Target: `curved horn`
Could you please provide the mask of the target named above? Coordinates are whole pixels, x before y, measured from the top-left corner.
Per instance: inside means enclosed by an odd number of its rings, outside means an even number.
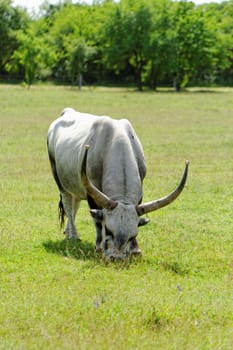
[[[84,158],[82,163],[81,172],[81,176],[82,182],[88,194],[96,203],[100,207],[112,210],[113,209],[117,206],[117,202],[116,202],[112,200],[93,185],[90,181],[87,176],[86,169],[87,157],[88,151],[90,147],[89,145],[85,145],[85,151]]]
[[[136,207],[137,212],[139,216],[161,208],[169,204],[177,198],[182,191],[185,185],[188,173],[188,169],[189,161],[185,161],[185,169],[181,180],[180,183],[176,189],[168,195],[157,200],[153,201],[143,204],[141,204]]]

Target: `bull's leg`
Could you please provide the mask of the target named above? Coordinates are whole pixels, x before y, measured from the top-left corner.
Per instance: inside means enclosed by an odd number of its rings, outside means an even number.
[[[95,249],[97,253],[100,253],[102,250],[101,246],[102,242],[102,224],[100,219],[98,216],[98,214],[94,215],[94,213],[92,213],[93,220],[96,230],[96,244]],[[87,198],[90,209],[98,210],[99,208],[93,199],[89,196],[87,196]]]
[[[140,249],[138,245],[137,239],[135,238],[131,241],[130,248],[130,254],[135,255],[140,255],[142,254]]]
[[[78,209],[80,202],[68,193],[62,193],[62,200],[65,212],[68,220],[67,223],[64,233],[65,233],[67,239],[73,239],[71,238],[78,239],[79,239],[79,236],[77,231],[75,227],[75,219],[76,213]]]
[[[102,225],[99,221],[98,223],[95,219],[93,219],[96,229],[96,244],[95,249],[97,253],[100,253],[102,250],[101,244],[102,242]]]

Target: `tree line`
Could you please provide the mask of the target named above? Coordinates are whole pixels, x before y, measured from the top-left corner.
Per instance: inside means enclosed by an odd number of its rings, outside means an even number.
[[[35,81],[51,81],[76,85],[81,89],[82,84],[119,84],[136,85],[140,91],[145,87],[153,89],[160,85],[173,86],[177,90],[188,85],[207,84],[233,84],[233,0],[224,1],[220,4],[212,3],[197,6],[190,1],[154,0],[121,0],[117,2],[110,0],[94,1],[93,5],[81,4],[73,4],[70,0],[62,1],[57,5],[52,5],[47,1],[42,5],[39,13],[35,16],[29,15],[26,10],[19,7],[14,7],[11,0],[0,0],[0,45],[1,49],[0,62],[0,74],[1,80],[16,80],[20,78],[29,86]]]

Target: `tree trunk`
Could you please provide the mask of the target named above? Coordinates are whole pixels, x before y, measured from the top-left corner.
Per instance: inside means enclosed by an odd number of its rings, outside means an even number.
[[[137,86],[139,91],[142,92],[143,90],[142,75],[142,73],[140,69],[137,69],[136,74],[136,80]]]
[[[141,76],[139,76],[138,81],[138,89],[141,93],[143,90],[143,86],[141,78]]]
[[[179,92],[180,90],[180,83],[178,78],[176,76],[173,81],[174,92]]]
[[[80,92],[82,88],[83,76],[82,78],[82,73],[80,73],[78,79],[78,89]]]

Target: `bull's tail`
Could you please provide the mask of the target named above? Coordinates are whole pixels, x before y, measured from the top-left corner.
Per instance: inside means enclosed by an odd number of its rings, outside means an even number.
[[[48,139],[47,141],[48,153],[50,162],[53,175],[56,183],[60,192],[60,193],[64,192],[64,190],[57,173],[55,160],[54,159],[49,150],[49,148]],[[65,216],[66,215],[63,204],[61,194],[60,195],[60,199],[58,205],[59,215],[60,227],[62,228],[64,226]]]
[[[65,218],[66,213],[65,212],[62,200],[62,196],[60,194],[60,200],[58,206],[59,213],[59,217],[60,227],[62,228],[64,226]]]

